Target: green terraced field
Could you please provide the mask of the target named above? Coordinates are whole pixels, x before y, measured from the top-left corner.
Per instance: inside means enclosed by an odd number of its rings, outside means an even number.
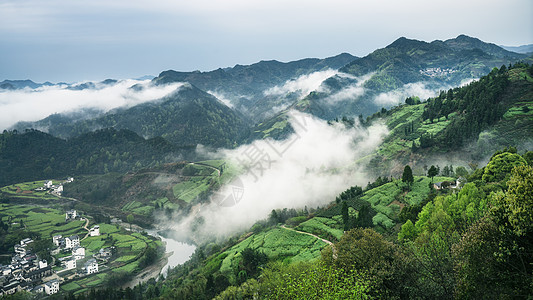
[[[270,259],[280,259],[284,260],[288,259],[292,262],[305,261],[316,259],[320,256],[320,251],[327,245],[322,241],[312,236],[296,232],[292,230],[281,228],[275,228],[270,230],[256,234],[254,234],[246,239],[230,248],[223,253],[209,261],[205,268],[220,269],[221,272],[231,274],[231,270],[237,267],[241,259],[241,252],[246,248],[258,249],[267,255]]]
[[[300,231],[304,231],[321,237],[322,238],[335,242],[335,241],[330,238],[333,237],[338,241],[343,236],[342,222],[340,225],[336,220],[322,217],[315,217],[311,219],[301,223],[295,229]]]

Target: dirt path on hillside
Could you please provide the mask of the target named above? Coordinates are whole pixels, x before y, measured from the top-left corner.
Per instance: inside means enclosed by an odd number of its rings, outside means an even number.
[[[332,257],[335,259],[337,259],[337,252],[334,243],[333,243],[330,241],[322,238],[318,236],[307,232],[301,231],[299,231],[293,228],[289,228],[284,224],[285,225],[281,225],[281,227],[287,230],[290,230],[295,232],[312,236],[324,242],[332,247]]]
[[[89,220],[90,219],[86,218],[86,222],[83,228],[88,231],[87,234],[79,241],[82,241],[88,237],[90,233],[90,231],[87,226],[88,226],[89,222]]]

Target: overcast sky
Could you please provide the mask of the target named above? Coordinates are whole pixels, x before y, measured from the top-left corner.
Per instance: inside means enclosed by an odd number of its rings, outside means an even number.
[[[97,80],[108,78],[133,78],[148,74],[155,75],[164,70],[172,69],[185,71],[206,70],[272,59],[287,61],[308,57],[326,57],[346,52],[359,56],[363,56],[378,48],[386,46],[401,36],[428,41],[452,38],[464,33],[484,41],[513,46],[533,43],[533,0],[432,0],[375,0],[371,1],[341,0],[152,0],[92,0],[88,1],[56,0],[0,0],[0,79],[31,79],[38,82]]]

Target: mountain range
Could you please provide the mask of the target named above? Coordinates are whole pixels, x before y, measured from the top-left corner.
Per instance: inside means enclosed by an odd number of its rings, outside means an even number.
[[[48,118],[35,122],[23,122],[12,127],[20,131],[29,128],[46,128],[50,134],[63,138],[69,138],[100,128],[129,129],[146,138],[161,136],[180,146],[199,144],[217,147],[233,147],[247,140],[269,136],[274,137],[291,131],[280,125],[287,125],[286,113],[290,108],[308,112],[326,120],[344,116],[370,115],[383,107],[387,108],[402,102],[407,97],[417,94],[424,98],[480,77],[493,68],[519,61],[532,61],[531,57],[506,50],[494,44],[483,42],[475,38],[461,35],[456,38],[443,41],[424,42],[401,37],[385,48],[379,49],[362,58],[358,58],[346,53],[324,59],[304,59],[292,62],[264,61],[245,66],[241,65],[207,72],[181,72],[170,70],[162,72],[151,81],[154,86],[161,86],[178,82],[187,82],[187,88],[182,88],[156,101],[127,108],[118,108],[103,114],[94,111],[89,117],[79,120],[77,115]],[[97,84],[91,82],[68,86],[67,89],[91,89],[97,86],[117,84],[115,80],[108,79]],[[37,86],[27,81],[3,81],[17,88]],[[131,89],[142,89],[142,86],[133,85]],[[271,128],[267,125],[277,124],[277,128]]]

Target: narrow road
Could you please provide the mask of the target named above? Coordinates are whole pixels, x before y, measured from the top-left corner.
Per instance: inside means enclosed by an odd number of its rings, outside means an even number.
[[[295,229],[286,227],[286,226],[284,223],[281,227],[287,230],[289,230],[315,237],[316,238],[331,246],[332,248],[332,257],[335,259],[337,259],[337,252],[334,243],[333,243],[330,241],[322,238],[318,236],[307,232],[301,231],[299,231]]]
[[[82,241],[88,237],[90,232],[90,231],[87,226],[88,226],[89,222],[89,220],[90,219],[86,218],[86,222],[83,228],[88,231],[86,235],[80,240]]]

